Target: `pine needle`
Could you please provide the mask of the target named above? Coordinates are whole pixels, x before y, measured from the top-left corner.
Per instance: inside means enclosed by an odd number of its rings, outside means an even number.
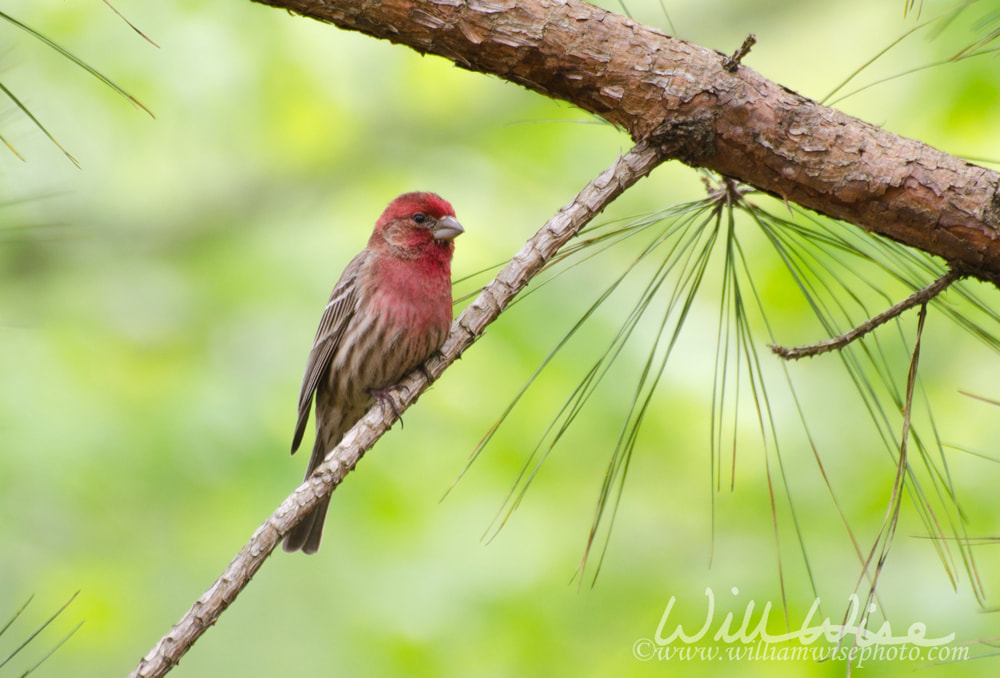
[[[77,591],[53,614],[24,641],[10,653],[7,658],[0,662],[0,669],[9,662],[35,638],[53,621],[59,616],[78,595],[80,591]],[[24,609],[31,600],[30,598],[7,624],[0,630],[0,634],[10,626],[10,625]],[[37,665],[28,671],[29,672],[38,666]],[[59,643],[60,646],[65,639]]]
[[[125,24],[146,41],[155,47],[159,48],[159,45],[130,21],[108,0],[103,0],[104,4],[112,10]]]
[[[63,152],[63,154],[78,168],[82,167],[79,162],[67,149],[62,146],[48,130],[31,112],[6,86],[0,83],[0,91],[5,95],[14,103],[17,108],[21,110],[52,143]],[[15,151],[15,155],[21,156]]]
[[[96,69],[55,42],[39,32],[33,29],[4,12],[0,10],[0,18],[21,29],[89,73],[131,103],[155,118],[153,113],[137,99]]]

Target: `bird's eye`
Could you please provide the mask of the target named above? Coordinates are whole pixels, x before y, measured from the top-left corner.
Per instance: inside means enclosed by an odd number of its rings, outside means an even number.
[[[427,218],[424,214],[420,213],[415,214],[411,217],[413,221],[418,224],[422,224],[426,222]]]

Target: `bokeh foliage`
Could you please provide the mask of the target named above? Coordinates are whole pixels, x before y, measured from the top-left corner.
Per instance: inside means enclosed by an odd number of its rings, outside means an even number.
[[[80,171],[14,110],[0,116],[2,131],[28,161],[0,153],[3,187],[0,232],[0,427],[6,447],[0,458],[0,618],[35,591],[39,616],[82,589],[53,638],[85,619],[82,629],[40,669],[38,675],[123,675],[210,583],[257,525],[299,481],[306,460],[287,456],[301,371],[321,308],[341,269],[363,243],[383,203],[404,190],[436,190],[451,200],[468,232],[457,242],[456,278],[500,262],[630,142],[613,128],[508,83],[459,70],[445,61],[246,2],[115,3],[161,47],[145,43],[100,3],[7,2],[4,7],[107,73],[155,113],[152,121],[59,57],[4,26],[3,81],[22,93],[34,113],[83,166]],[[779,500],[777,545],[765,461],[774,459],[750,408],[733,425],[740,441],[734,472],[712,477],[711,406],[720,277],[706,276],[706,291],[692,310],[642,430],[597,586],[572,579],[582,555],[600,484],[656,323],[639,325],[637,337],[538,474],[516,513],[488,546],[481,542],[521,466],[585,369],[604,350],[642,284],[626,281],[558,355],[445,501],[439,501],[486,430],[559,339],[639,251],[624,245],[566,272],[516,306],[405,417],[405,428],[390,432],[334,497],[323,551],[314,558],[278,554],[175,671],[176,676],[322,674],[442,676],[714,674],[719,665],[642,663],[631,655],[634,641],[651,636],[671,595],[679,600],[671,618],[697,627],[705,617],[705,587],[717,593],[717,616],[771,600],[773,632],[783,632],[779,559],[793,628],[819,594],[823,615],[839,621],[861,570],[786,391],[771,392],[792,504]],[[729,53],[752,31],[759,40],[745,63],[805,95],[819,98],[916,20],[897,2],[797,3],[720,1],[667,3],[680,36]],[[931,405],[971,535],[997,535],[997,464],[961,450],[997,456],[998,409],[959,394],[960,389],[998,398],[995,354],[932,309],[923,342],[921,412]],[[998,61],[990,55],[892,80],[838,104],[850,113],[961,155],[1000,157]],[[837,358],[819,358],[788,367],[845,518],[866,549],[886,512],[895,464]],[[964,569],[953,589],[910,501],[880,585],[880,601],[896,629],[923,620],[930,633],[972,642],[995,635],[996,616],[981,613]],[[744,242],[776,338],[796,345],[826,337],[762,237]],[[705,195],[699,174],[671,163],[629,192],[603,218],[621,219]],[[916,33],[860,77],[859,84],[956,54],[976,33],[971,16],[933,40]],[[883,331],[886,359],[904,383],[915,316]],[[840,664],[745,663],[743,675],[843,675]],[[989,545],[976,550],[987,606],[997,606],[997,560]],[[666,28],[660,2],[626,2],[636,19]],[[927,666],[934,675],[977,675],[995,665],[987,658],[971,665]],[[793,511],[804,532],[811,582],[789,519]],[[907,291],[888,277],[879,283],[893,300]],[[763,355],[765,373],[782,378],[778,359]],[[887,673],[913,670],[905,663],[881,667]],[[880,311],[885,299],[873,292],[867,303]],[[472,292],[481,275],[459,286]]]

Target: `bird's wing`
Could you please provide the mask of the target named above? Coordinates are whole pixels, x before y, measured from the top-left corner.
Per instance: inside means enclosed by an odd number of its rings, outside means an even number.
[[[309,416],[314,393],[344,335],[347,328],[358,307],[359,299],[357,279],[367,257],[367,251],[363,251],[353,259],[344,271],[333,291],[321,318],[314,342],[308,357],[298,403],[298,419],[292,445],[292,454],[296,451],[301,443]]]

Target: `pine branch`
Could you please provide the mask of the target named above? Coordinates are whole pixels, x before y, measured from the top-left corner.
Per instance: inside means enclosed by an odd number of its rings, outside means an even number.
[[[396,406],[384,409],[377,404],[352,428],[307,481],[297,488],[256,531],[217,580],[143,659],[129,678],[152,678],[165,675],[235,599],[287,533],[324,498],[330,495],[381,436],[433,381],[473,343],[562,246],[610,203],[667,157],[664,148],[641,142],[586,186],[536,233],[456,320],[440,353],[406,378],[395,392]]]
[[[385,0],[381,2],[357,2],[353,0],[253,0],[411,47],[419,52],[440,55],[471,71],[490,73],[553,98],[562,99],[624,128],[637,142],[667,129],[688,139],[681,161],[735,178],[781,198],[939,256],[980,279],[1000,284],[1000,174],[822,105],[768,80],[742,64],[733,72],[726,71],[726,55],[670,36],[627,18],[577,0],[496,0],[489,2],[458,2],[454,0]]]

